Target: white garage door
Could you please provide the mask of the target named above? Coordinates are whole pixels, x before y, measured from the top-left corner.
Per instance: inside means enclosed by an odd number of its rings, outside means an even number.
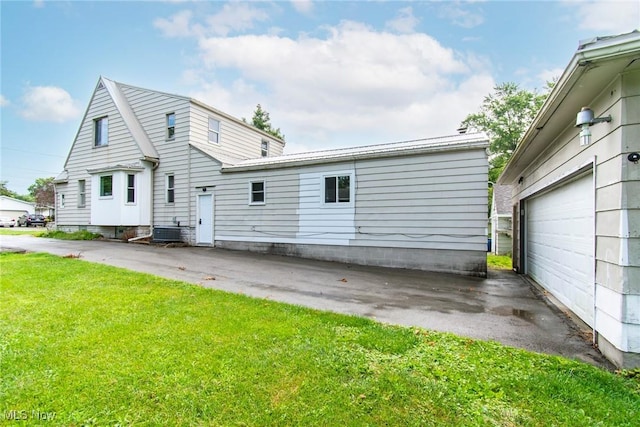
[[[593,326],[594,246],[594,193],[592,173],[566,184],[540,196],[528,200],[526,206],[526,265],[527,273],[588,324]]]

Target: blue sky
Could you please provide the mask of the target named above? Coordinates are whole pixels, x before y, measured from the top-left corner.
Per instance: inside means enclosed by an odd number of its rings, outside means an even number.
[[[0,178],[12,190],[24,195],[38,177],[56,176],[61,171],[99,75],[131,85],[190,96],[237,117],[250,118],[258,102],[270,113],[272,123],[286,135],[286,153],[387,142],[453,134],[466,115],[475,111],[496,84],[511,81],[531,90],[544,88],[544,82],[560,75],[576,50],[579,40],[628,32],[640,27],[640,1],[607,1],[468,1],[409,2],[397,1],[264,1],[242,2],[146,1],[142,2],[40,1],[1,1],[0,108],[1,166]]]

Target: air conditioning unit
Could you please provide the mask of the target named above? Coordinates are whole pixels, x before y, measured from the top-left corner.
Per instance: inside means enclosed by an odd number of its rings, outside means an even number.
[[[153,242],[182,242],[181,233],[181,227],[154,227],[153,232]]]

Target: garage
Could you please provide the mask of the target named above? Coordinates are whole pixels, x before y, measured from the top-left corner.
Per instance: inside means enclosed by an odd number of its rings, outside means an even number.
[[[550,190],[527,200],[526,207],[526,273],[551,293],[589,325],[593,327],[594,290],[594,236],[595,232],[594,211],[594,188],[592,170]]]

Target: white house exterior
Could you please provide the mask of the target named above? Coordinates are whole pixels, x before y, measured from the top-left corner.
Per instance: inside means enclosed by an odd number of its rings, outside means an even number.
[[[35,208],[35,204],[27,202],[7,196],[0,196],[0,216],[15,219],[24,214],[30,213],[34,213]]]
[[[640,152],[640,33],[632,33],[583,41],[534,121],[523,137],[500,178],[499,183],[512,185],[512,204],[514,208],[513,251],[514,268],[532,278],[593,329],[595,341],[602,352],[620,367],[640,367],[640,164],[635,160]],[[576,115],[585,106],[589,106],[597,118],[604,118],[589,127],[590,141],[587,145],[581,144],[580,129],[576,127]]]
[[[152,234],[159,239],[171,235],[193,245],[251,250],[370,265],[400,267],[486,276],[486,228],[487,136],[478,133],[304,154],[282,155],[285,142],[190,98],[133,87],[101,78],[95,91],[65,165],[65,171],[56,179],[58,228],[66,229],[88,228],[113,237]]]
[[[491,216],[490,218],[491,224],[491,252],[497,255],[506,255],[511,254],[512,248],[512,244],[511,231],[512,227],[511,186],[494,184],[493,189]]]

